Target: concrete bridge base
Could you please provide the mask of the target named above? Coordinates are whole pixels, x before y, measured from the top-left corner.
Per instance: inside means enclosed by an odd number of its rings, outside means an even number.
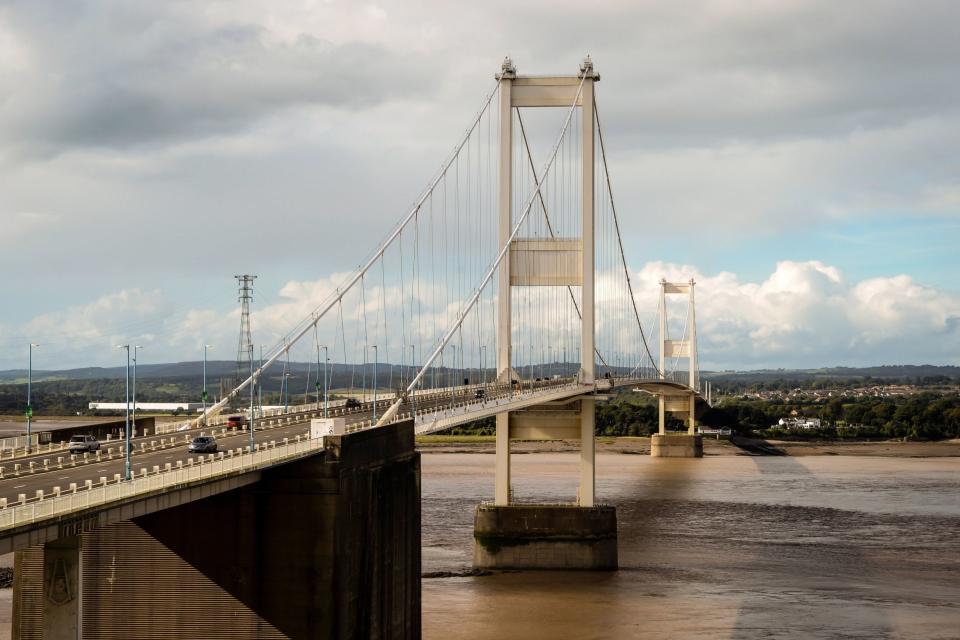
[[[651,436],[651,457],[670,457],[699,458],[703,456],[702,435],[697,435],[674,433],[656,434]]]
[[[420,639],[420,460],[414,446],[412,421],[327,439],[319,454],[261,471],[259,482],[131,519],[83,529],[16,552],[13,638],[136,640],[265,638]]]
[[[482,569],[616,570],[618,566],[617,551],[617,524],[615,507],[606,505],[590,507],[558,505],[512,505],[506,506],[478,505],[475,516],[475,530],[474,567]]]

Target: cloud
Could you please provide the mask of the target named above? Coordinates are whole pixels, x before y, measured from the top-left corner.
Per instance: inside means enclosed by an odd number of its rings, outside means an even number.
[[[20,52],[7,71],[7,90],[0,94],[0,135],[24,156],[47,155],[80,148],[165,147],[188,140],[243,132],[259,120],[303,104],[351,110],[369,109],[387,99],[424,91],[435,77],[415,72],[421,62],[410,52],[392,51],[375,42],[334,42],[304,31],[288,37],[264,25],[225,20],[213,22],[181,3],[123,3],[83,1],[67,10],[59,3],[41,2],[15,3],[0,13],[25,39],[0,38],[0,51]]]
[[[504,55],[512,55],[521,73],[571,73],[585,52],[591,54],[603,79],[596,89],[628,254],[670,260],[681,233],[691,256],[713,251],[711,265],[742,259],[743,249],[772,236],[843,221],[869,226],[879,218],[956,217],[960,211],[960,109],[958,4],[931,0],[915,8],[894,0],[746,3],[738,0],[595,2],[562,1],[453,3],[436,0],[388,0],[358,3],[314,0],[231,0],[148,2],[144,0],[11,0],[0,4],[0,271],[29,275],[0,282],[0,299],[15,300],[0,320],[16,338],[39,309],[70,308],[81,312],[91,301],[131,290],[166,291],[169,316],[154,332],[184,358],[204,340],[217,341],[219,355],[232,350],[238,318],[202,302],[230,290],[232,273],[256,272],[279,293],[282,282],[302,282],[269,308],[254,311],[268,336],[280,336],[288,318],[302,313],[332,285],[316,274],[337,273],[371,250],[426,184],[476,109]],[[943,305],[952,294],[881,278],[893,299],[910,301],[882,307],[868,280],[848,284],[841,276],[857,259],[833,267],[841,279],[811,267],[785,269],[770,286],[715,272],[720,297],[729,301],[711,338],[720,363],[859,357],[873,343],[879,358],[909,361],[939,355],[923,345],[911,353],[901,324],[928,305]],[[849,319],[860,286],[884,323],[860,325]],[[892,251],[872,261],[878,273],[900,273],[913,268]],[[450,316],[450,309],[432,309],[431,326]],[[949,310],[941,330],[957,326]]]
[[[956,364],[958,360],[950,355],[960,346],[960,296],[916,283],[907,275],[868,279],[854,283],[847,282],[838,268],[815,261],[800,262],[784,261],[762,282],[741,282],[734,273],[704,274],[694,267],[658,262],[648,264],[636,274],[635,282],[641,283],[637,296],[639,305],[648,307],[658,292],[656,284],[662,276],[673,282],[695,278],[699,351],[704,367],[808,367],[834,365],[870,365],[890,363],[919,363]],[[671,309],[680,317],[686,312],[681,306]]]
[[[919,283],[904,275],[849,282],[839,268],[816,261],[783,261],[762,281],[743,281],[731,272],[705,273],[693,266],[651,261],[633,275],[636,300],[649,337],[656,338],[655,319],[660,279],[683,282],[695,278],[699,353],[703,368],[803,367],[911,363],[959,364],[955,355],[960,347],[960,297]],[[39,368],[117,364],[112,346],[122,341],[146,345],[145,362],[159,362],[198,359],[202,343],[214,344],[213,358],[231,360],[236,356],[239,311],[196,308],[178,310],[160,291],[125,290],[70,308],[37,316],[19,327],[0,327],[0,343],[37,341],[45,344]],[[419,343],[418,358],[450,324],[459,308],[457,300],[445,301],[443,295],[422,295],[419,323],[408,323],[411,332],[405,334],[400,321],[404,296],[391,287],[384,295],[377,284],[367,284],[367,326],[365,330],[359,290],[347,295],[341,311],[337,307],[319,324],[318,342],[328,346],[333,360],[363,361],[363,345],[380,344],[380,355],[399,362],[400,344]],[[532,339],[536,358],[549,344],[558,358],[564,344],[571,359],[577,343],[566,332],[576,325],[566,290],[532,289],[530,300],[517,299],[515,343],[524,362]],[[315,281],[292,281],[281,286],[274,302],[258,304],[252,318],[255,344],[270,347],[304,318],[343,281],[341,273]],[[632,309],[614,298],[623,287],[598,286],[598,345],[601,350],[617,348],[618,332],[634,337]],[[492,343],[494,306],[485,298],[481,309],[490,323],[465,322],[462,343],[473,350],[478,326],[484,331],[484,343]],[[670,299],[671,335],[675,338],[684,331],[685,301]],[[316,358],[312,332],[293,350],[292,359],[306,361]],[[9,354],[0,362],[0,368],[18,368],[23,364]],[[389,331],[383,329],[384,302]]]

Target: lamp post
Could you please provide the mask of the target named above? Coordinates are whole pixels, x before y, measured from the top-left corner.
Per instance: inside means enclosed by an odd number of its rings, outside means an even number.
[[[257,403],[259,407],[259,415],[262,417],[264,414],[262,399],[262,382],[258,377],[257,384],[257,390],[258,398]],[[263,366],[263,346],[262,343],[259,347],[259,367],[262,372]]]
[[[137,361],[137,350],[143,348],[141,345],[133,345],[133,373],[132,396],[132,419],[133,429],[135,432],[136,426],[136,383]]]
[[[451,402],[450,407],[452,412],[455,402],[455,394],[456,382],[454,370],[456,366],[456,345],[451,344],[450,346],[453,353],[451,366],[449,370],[448,381],[451,392]]]
[[[117,349],[125,349],[127,358],[126,367],[126,401],[125,424],[125,444],[124,448],[125,452],[124,475],[125,480],[129,481],[131,478],[131,441],[130,418],[130,344],[124,345],[117,345]]]
[[[378,357],[378,350],[377,345],[370,345],[374,353],[373,385],[373,424],[376,424],[377,418],[377,379]]]
[[[33,348],[41,346],[37,343],[29,343],[28,366],[28,388],[26,414],[27,422],[27,436],[26,451],[28,454],[32,452],[32,418],[33,414],[32,399],[32,352]]]
[[[329,389],[328,368],[329,358],[328,351],[328,347],[326,345],[322,346],[324,351],[323,374],[324,378],[323,387],[323,412],[324,418],[328,418],[328,393]]]
[[[254,399],[256,395],[255,388],[257,381],[253,376],[254,372],[254,365],[253,356],[254,354],[252,341],[249,345],[250,381],[250,404],[249,427],[249,442],[251,457],[254,451],[254,433],[255,427],[254,422],[255,418],[254,413]]]
[[[204,344],[203,349],[203,385],[202,392],[203,414],[203,423],[205,428],[207,425],[207,412],[206,405],[208,397],[207,384],[207,351],[214,345]]]
[[[529,347],[529,388],[532,392],[533,387],[534,375],[534,348],[532,344]]]
[[[486,389],[486,370],[485,366],[486,350],[486,345],[482,345],[480,349],[481,355],[481,372],[483,388]]]
[[[415,344],[411,344],[411,375],[412,377],[416,375],[415,355]],[[414,388],[411,392],[411,403],[412,413],[415,422],[416,410],[416,389]]]

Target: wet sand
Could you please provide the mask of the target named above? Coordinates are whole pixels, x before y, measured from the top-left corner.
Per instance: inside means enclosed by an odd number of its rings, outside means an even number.
[[[600,454],[597,465],[598,497],[618,507],[621,570],[609,573],[512,572],[487,576],[425,579],[422,601],[425,639],[488,638],[727,638],[755,640],[773,638],[960,638],[960,459],[851,456],[764,457],[731,455],[692,460],[657,460],[637,455]],[[426,452],[423,457],[423,530],[425,571],[463,571],[471,566],[473,505],[493,495],[493,456]],[[520,501],[571,501],[576,491],[576,456],[569,453],[545,453],[514,458],[515,492]]]
[[[773,448],[785,455],[796,456],[825,455],[900,457],[960,457],[960,440],[928,442],[911,442],[889,441],[864,442],[824,441],[799,442],[776,440],[756,441],[743,438],[742,442],[758,442]],[[495,450],[492,438],[480,440],[467,438],[433,436],[426,442],[418,442],[418,449],[424,452],[437,453],[484,453],[493,454]],[[650,439],[646,437],[602,437],[597,439],[596,449],[598,453],[618,453],[647,455],[650,451]],[[579,441],[562,441],[522,441],[512,443],[512,451],[516,453],[571,452],[579,451]],[[706,456],[741,455],[752,455],[733,441],[704,435],[704,450]]]

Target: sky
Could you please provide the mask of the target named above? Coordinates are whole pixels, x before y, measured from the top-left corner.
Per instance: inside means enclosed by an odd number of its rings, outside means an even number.
[[[588,53],[602,78],[597,91],[625,248],[641,309],[655,308],[658,279],[697,279],[699,352],[704,369],[895,364],[960,364],[960,119],[960,5],[951,1],[612,2],[288,1],[0,0],[0,284],[0,369],[25,367],[28,342],[42,343],[34,364],[42,369],[121,364],[116,342],[144,343],[144,363],[198,359],[203,342],[235,346],[238,321],[234,273],[257,273],[254,331],[279,336],[366,255],[418,197],[467,124],[508,54],[523,74],[573,73]]]

